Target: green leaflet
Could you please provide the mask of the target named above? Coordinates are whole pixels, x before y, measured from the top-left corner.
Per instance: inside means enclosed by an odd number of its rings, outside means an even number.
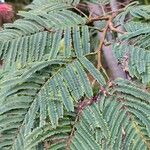
[[[77,0],[66,0],[68,1],[64,0],[50,0],[52,1],[46,0],[41,0],[43,1],[38,0],[34,0],[29,6],[26,7],[28,8],[32,8],[30,9],[36,10],[37,7],[38,9],[40,5],[40,8],[42,4],[43,7],[40,9],[45,10],[44,8],[46,8],[44,7],[51,8],[51,12],[53,9],[57,10],[66,8],[66,6],[78,5],[77,4],[81,1]],[[48,7],[47,6],[48,4]]]
[[[150,80],[150,71],[149,73],[150,67],[150,59],[149,61],[150,56],[150,52],[145,49],[138,47],[140,46],[135,46],[123,44],[117,45],[118,44],[114,45],[113,49],[115,57],[121,62],[124,62],[124,60],[127,64],[126,68],[128,67],[129,74],[133,77],[135,77],[140,80],[142,80],[142,83],[147,84],[149,84]],[[129,57],[127,59],[127,61],[125,57]]]
[[[71,26],[59,29],[55,32],[54,33],[50,33],[46,31],[35,33],[32,35],[26,35],[12,39],[9,39],[9,41],[1,41],[0,44],[1,57],[6,60],[5,61],[6,65],[4,67],[7,71],[7,69],[16,67],[17,69],[21,69],[25,67],[29,64],[33,62],[45,61],[45,60],[49,59],[66,58],[64,59],[69,58],[73,55],[74,57],[74,49],[77,56],[81,56],[85,55],[90,53],[90,44],[88,27],[87,26],[79,27],[79,28],[75,26],[73,29]],[[75,43],[73,48],[72,42],[71,44],[72,40]],[[50,19],[48,15],[46,18],[51,20],[51,17]],[[76,38],[75,39],[76,35],[80,36]],[[56,21],[58,25],[58,20],[56,20]],[[72,25],[76,24],[77,23],[73,23]],[[80,53],[81,51],[81,55],[77,54]],[[59,27],[61,25],[61,21],[60,23]],[[79,30],[74,30],[74,29],[78,29]],[[82,36],[79,35],[82,33]],[[26,24],[26,20],[25,23],[23,24]],[[64,17],[63,20],[65,20]],[[31,30],[26,30],[29,31]]]
[[[143,112],[145,108],[139,107],[140,104],[141,106],[144,102],[146,107],[146,97],[138,97],[141,99],[138,99],[134,93],[125,94],[123,95],[124,91],[122,88],[122,91],[117,89],[118,84],[115,88],[115,96],[117,92],[118,97],[113,98],[112,96],[109,96],[104,99],[103,98],[104,103],[99,102],[90,106],[87,106],[82,112],[80,121],[77,123],[76,127],[76,131],[72,141],[71,149],[76,149],[80,147],[88,149],[92,148],[93,141],[91,140],[95,139],[95,146],[98,146],[99,149],[108,149],[125,148],[130,149],[137,148],[137,145],[144,148],[149,147],[149,143],[148,140],[150,139],[149,132],[149,123],[150,109],[146,109],[148,113],[144,114]],[[115,81],[123,84],[122,85],[122,86],[126,86],[130,84],[130,82],[126,81],[119,79],[121,80]],[[98,118],[101,116],[105,122],[105,126],[101,125],[103,121],[99,121],[102,120]],[[132,83],[132,88],[134,89],[141,90],[133,84]],[[81,138],[81,133],[86,137],[83,141]],[[96,107],[99,105],[103,105],[103,107]],[[132,105],[131,103],[134,99],[134,104]],[[99,114],[100,110],[102,113],[102,115]],[[100,128],[100,130],[97,129],[98,125]],[[104,133],[108,130],[108,134]],[[80,132],[84,130],[84,133]],[[139,104],[135,105],[137,104],[135,103],[141,103]],[[148,101],[149,97],[147,97]],[[107,127],[107,130],[106,129],[105,127]],[[93,148],[97,149],[96,147]],[[105,105],[102,104],[105,103]],[[146,125],[146,130],[145,128]],[[99,140],[96,139],[98,138]]]
[[[110,2],[110,0],[84,0],[85,2],[89,2],[97,4],[101,3],[99,4],[106,4]]]
[[[88,78],[87,74],[84,69],[80,62],[77,60],[74,62],[70,63],[57,71],[56,73],[51,76],[48,72],[48,70],[46,74],[46,69],[50,64],[54,65],[55,64],[64,64],[65,60],[53,60],[49,61],[42,61],[38,63],[33,63],[28,71],[27,69],[18,71],[18,75],[20,76],[20,80],[17,80],[15,77],[9,80],[12,86],[9,86],[8,81],[1,84],[2,89],[1,94],[6,99],[2,101],[3,106],[1,109],[1,114],[16,110],[16,113],[15,118],[20,114],[16,114],[20,112],[25,118],[16,124],[11,130],[18,127],[22,124],[24,124],[17,135],[16,131],[13,135],[17,137],[12,144],[15,149],[21,145],[22,149],[24,145],[24,137],[30,133],[37,119],[39,118],[39,126],[43,128],[47,122],[48,117],[50,120],[51,127],[56,129],[59,125],[59,121],[64,115],[64,109],[68,111],[74,111],[74,103],[79,101],[81,97],[85,95],[89,98],[93,97],[93,92],[90,84]],[[13,100],[17,105],[14,106],[9,103]],[[4,128],[3,131],[5,131],[10,128],[8,125],[8,128]],[[42,80],[38,80],[42,77],[46,77]],[[28,99],[31,98],[29,102],[25,100]],[[100,125],[105,126],[105,122]],[[16,81],[11,83],[12,79]],[[19,109],[23,109],[21,113]],[[3,137],[7,136],[3,133]],[[42,74],[38,75],[40,71]],[[77,97],[76,93],[79,93]],[[14,121],[12,121],[13,126]],[[106,132],[105,135],[109,133]],[[21,142],[23,144],[18,144]],[[4,101],[7,99],[7,102]],[[14,101],[14,97],[16,100]]]
[[[75,62],[74,65],[76,70],[79,75],[81,84],[82,84],[85,90],[85,93],[89,99],[90,98],[93,96],[93,92],[89,81],[87,76],[80,63],[79,62]]]
[[[133,17],[148,20],[150,19],[150,11],[149,10],[150,6],[148,5],[149,6],[143,5],[139,6],[133,8],[135,9],[131,9],[130,12]]]
[[[64,137],[59,136],[61,137],[57,136],[59,133],[60,135],[63,134],[65,138],[65,134],[69,134],[67,133],[71,131],[70,123],[71,123],[66,116],[66,118],[65,118],[62,120],[61,121],[59,126],[55,129],[51,128],[50,124],[49,126],[48,124],[42,127],[35,129],[32,133],[27,136],[26,137],[25,148],[30,150],[31,148],[41,141],[46,139],[47,138],[51,136],[53,136],[53,138],[51,139],[52,141],[54,137],[55,140],[55,135],[58,139],[59,137],[60,139]],[[59,140],[57,143],[59,144]]]
[[[82,64],[91,74],[103,87],[106,83],[105,80],[103,76],[94,66],[89,60],[84,57],[83,57],[79,58],[79,59]]]
[[[150,108],[149,101],[150,95],[145,86],[149,84],[150,78],[150,53],[149,55],[150,46],[149,37],[150,39],[149,16],[149,6],[126,7],[124,11],[113,20],[114,27],[120,24],[124,26],[127,33],[122,35],[118,34],[114,34],[113,39],[115,36],[113,51],[115,56],[122,65],[123,69],[126,69],[131,77],[131,82],[123,79],[118,79],[114,81],[112,87],[108,87],[107,82],[101,71],[96,69],[95,64],[95,60],[98,54],[93,50],[97,47],[94,40],[96,31],[88,22],[87,18],[80,12],[74,8],[80,6],[80,0],[34,0],[31,5],[27,7],[30,11],[22,11],[18,14],[22,17],[13,23],[4,25],[4,29],[0,33],[0,56],[4,63],[3,69],[0,74],[0,149],[4,150],[8,149],[15,150],[40,150],[45,149],[45,145],[48,144],[48,150],[66,149],[75,150],[81,149],[86,150],[120,150],[124,149],[135,150],[145,150],[149,148],[150,134]],[[101,86],[100,92],[96,93],[94,88],[99,88],[99,85],[91,85],[90,74]],[[105,5],[108,1],[98,1],[90,0],[85,2],[92,2]],[[102,29],[106,22],[100,21]],[[131,14],[131,20],[128,20],[128,14]],[[106,95],[102,88],[107,91]],[[139,87],[137,86],[137,78]]]

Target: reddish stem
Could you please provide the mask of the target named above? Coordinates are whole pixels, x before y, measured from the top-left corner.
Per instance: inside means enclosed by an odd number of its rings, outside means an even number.
[[[112,46],[105,46],[103,43],[102,49],[104,56],[105,59],[109,69],[110,70],[112,75],[111,74],[112,79],[116,79],[116,78],[120,77],[125,79],[126,78],[126,74],[125,73],[122,69],[120,65],[119,65],[117,61],[114,57],[112,51]],[[103,14],[100,7],[98,5],[90,3],[91,4],[88,4],[89,9],[92,15],[92,17],[98,17],[94,14],[99,14],[99,16],[102,16]],[[103,33],[99,32],[99,37],[100,41],[101,41],[103,37]],[[98,26],[98,22],[96,20],[94,23],[95,26]],[[109,36],[111,36],[110,33]]]

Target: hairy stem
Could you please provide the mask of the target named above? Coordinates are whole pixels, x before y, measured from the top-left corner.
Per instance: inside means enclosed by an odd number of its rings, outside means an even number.
[[[110,46],[105,46],[103,43],[102,48],[103,54],[109,69],[111,72],[111,78],[114,79],[119,78],[117,77],[126,78],[126,74],[125,73],[122,69],[120,65],[118,65],[118,63],[116,59],[114,57],[112,52],[112,48],[111,44]],[[98,13],[99,16],[101,16],[103,15],[103,13],[101,9],[98,5],[90,3],[88,5],[89,10],[92,15],[92,17],[96,17]],[[112,10],[112,11],[116,11],[117,10],[116,5],[117,4],[113,2],[116,2],[114,1],[115,0],[111,1],[111,6],[112,4],[114,8],[112,9],[116,9],[116,10]],[[103,33],[99,32],[99,36],[100,42],[103,38]],[[98,26],[98,22],[96,20],[94,23],[95,26]],[[111,36],[111,34],[108,34],[108,36]]]

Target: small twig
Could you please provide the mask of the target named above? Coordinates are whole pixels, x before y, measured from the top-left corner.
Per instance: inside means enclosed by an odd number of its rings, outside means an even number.
[[[103,44],[104,46],[105,42],[104,43],[108,29],[110,29],[112,31],[123,34],[128,33],[123,31],[122,31],[118,29],[113,26],[112,19],[117,15],[113,14],[112,16],[109,15],[105,17],[100,18],[100,19],[104,19],[105,20],[106,18],[107,22],[107,23],[104,29],[103,30],[102,37],[97,51],[98,55],[98,60],[97,69],[100,70],[100,69],[104,70],[103,66],[102,65],[102,52]],[[92,83],[92,85],[94,85],[96,81],[95,78]]]
[[[113,16],[109,15],[100,17],[102,16],[100,16],[91,18],[90,21],[91,22],[103,20],[107,20],[109,22],[108,26],[111,31],[117,32],[123,34],[127,33],[118,29],[113,26],[112,19],[117,15],[115,14],[111,15]],[[105,29],[104,28],[104,30],[105,30]],[[100,32],[101,32],[101,31],[100,30]]]
[[[126,6],[125,2],[121,3],[123,2],[117,2],[118,5],[121,6],[125,7]]]
[[[73,7],[75,10],[82,14],[85,18],[89,19],[89,18],[86,14],[76,7]]]
[[[98,62],[97,69],[100,70],[98,69],[102,68],[102,62],[101,64],[102,60],[102,53],[101,55],[103,45],[106,37],[107,31],[109,29],[113,31],[118,32],[124,34],[125,32],[118,29],[114,27],[113,26],[112,20],[113,16],[108,16],[109,20],[108,20],[106,25],[103,31],[102,36],[98,49]]]
[[[44,144],[44,148],[47,150],[50,148],[50,145],[47,140],[46,142],[45,140]]]
[[[100,5],[101,8],[104,16],[106,13],[103,5]]]
[[[88,26],[89,28],[94,29],[100,32],[103,32],[104,30],[105,29],[100,29],[97,27]]]
[[[55,33],[56,31],[51,29],[45,28],[45,32],[46,31],[50,33]]]
[[[87,7],[87,4],[81,3],[80,3],[76,6],[80,6]]]
[[[77,117],[76,115],[75,121],[73,127],[71,131],[71,133],[67,141],[67,143],[66,150],[70,150],[70,147],[71,141],[74,135],[75,130],[75,126],[78,120],[81,113],[82,112],[78,112]]]
[[[106,16],[99,16],[91,18],[90,17],[88,23],[91,23],[97,21],[104,20],[108,20],[109,19],[108,15]]]
[[[99,44],[97,52],[98,52],[98,59],[97,68],[99,71],[101,67],[103,71],[104,70],[105,70],[102,65],[102,48],[104,43],[108,28],[109,28],[109,23],[108,21],[104,29],[102,34],[102,38],[100,40],[100,44]],[[94,85],[96,81],[96,79],[94,79],[92,83],[92,85]]]
[[[110,15],[112,15],[113,13],[114,17],[119,13],[125,11],[125,8],[123,8],[113,11],[111,11],[100,16],[97,14],[97,16],[92,18],[89,18],[88,24],[89,23],[102,20],[108,20]]]
[[[107,46],[103,45],[105,44],[103,43],[102,49],[106,63],[111,72],[111,78],[114,79],[119,78],[117,77],[126,78],[126,75],[118,64],[117,60],[114,57],[112,51],[112,47],[111,45]],[[102,16],[99,16],[93,15],[90,21],[96,26],[98,26],[98,22],[97,21],[106,19],[106,22],[109,22],[111,17],[111,23],[113,18],[114,17],[120,12],[124,11],[125,9],[126,8],[121,9],[106,13],[105,15],[101,15],[102,14],[102,10],[99,10],[97,5],[89,3],[91,4],[88,5],[89,9],[90,12],[94,12],[100,15]],[[102,39],[103,35],[100,31],[98,35],[100,40]],[[110,26],[109,28],[111,31],[111,25],[108,26]],[[110,14],[112,15],[109,15]]]
[[[117,32],[123,34],[127,33],[128,32],[122,31],[114,27],[112,22],[112,18],[110,18],[109,23],[109,27],[111,31]]]
[[[97,67],[98,71],[102,66],[102,62],[101,64],[102,60],[102,46],[103,46],[106,35],[107,31],[109,27],[109,22],[107,22],[107,23],[102,34],[103,35],[100,42],[98,49],[98,62]]]

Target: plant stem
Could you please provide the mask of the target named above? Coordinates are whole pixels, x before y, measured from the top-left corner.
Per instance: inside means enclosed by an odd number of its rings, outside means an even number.
[[[109,69],[110,70],[112,75],[111,76],[112,79],[116,79],[116,78],[120,77],[125,79],[126,78],[126,74],[125,73],[122,69],[120,65],[118,65],[118,63],[116,59],[114,57],[112,51],[112,46],[106,46],[103,44],[102,43],[102,48],[104,56],[105,59]],[[103,12],[102,14],[102,11],[99,6],[95,4],[89,3],[88,5],[90,13],[92,14],[92,17],[98,17],[94,14],[99,14],[99,16],[102,16]],[[116,10],[111,10],[113,11],[117,11],[117,10],[115,1],[113,0],[111,3],[112,6],[113,4],[113,9],[116,9]],[[103,41],[103,33],[99,32],[99,37],[100,41]],[[97,28],[98,24],[98,23],[95,19],[94,24]],[[107,18],[105,19],[107,20],[109,19]],[[111,36],[110,33],[109,36]],[[104,19],[106,18],[102,18]]]
[[[98,49],[98,62],[97,69],[99,70],[102,66],[101,61],[102,63],[102,49],[104,42],[107,32],[109,25],[109,23],[107,23],[106,28],[105,26],[103,33],[102,31],[102,36]]]

